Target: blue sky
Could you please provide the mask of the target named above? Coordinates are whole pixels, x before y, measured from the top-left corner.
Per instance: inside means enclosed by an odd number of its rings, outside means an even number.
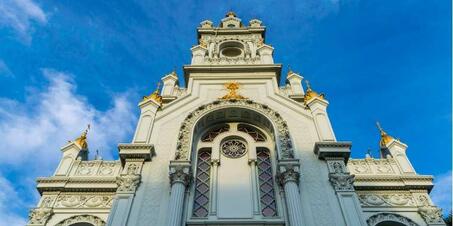
[[[181,74],[181,66],[190,62],[190,47],[196,43],[196,26],[206,18],[218,23],[228,10],[233,9],[244,22],[257,17],[267,26],[266,42],[275,48],[275,61],[303,74],[315,90],[326,93],[329,103],[329,115],[338,139],[353,141],[352,156],[360,159],[369,148],[377,156],[379,135],[374,125],[377,120],[391,134],[409,145],[408,155],[418,173],[436,175],[437,188],[433,192],[434,200],[446,210],[451,209],[451,63],[451,2],[446,0],[432,1],[403,0],[393,1],[334,0],[282,1],[90,1],[86,0],[74,1],[5,0],[0,2],[0,129],[1,140],[0,145],[0,213],[1,225],[23,225],[27,215],[27,209],[35,205],[39,196],[34,187],[34,178],[51,175],[60,157],[59,147],[78,135],[88,123],[93,124],[89,136],[91,150],[99,149],[105,159],[116,158],[116,143],[130,141],[138,115],[137,103],[141,97],[152,91],[158,79],[175,68]]]

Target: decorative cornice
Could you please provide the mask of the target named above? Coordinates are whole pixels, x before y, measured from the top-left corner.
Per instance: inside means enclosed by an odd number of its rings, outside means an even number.
[[[143,159],[146,161],[150,161],[151,159],[155,154],[154,147],[152,144],[150,144],[126,143],[120,143],[119,145],[118,143],[118,148],[121,161],[124,166],[125,159],[135,158],[136,159]]]
[[[350,149],[352,145],[351,142],[328,142],[322,141],[324,142],[317,142],[315,143],[313,151],[314,151],[315,155],[317,155],[319,159],[325,160],[327,158],[342,158],[346,164],[348,160],[350,155]]]

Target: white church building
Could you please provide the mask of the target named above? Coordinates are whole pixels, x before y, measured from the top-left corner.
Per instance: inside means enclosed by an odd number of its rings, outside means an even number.
[[[197,29],[198,43],[191,48],[192,59],[190,64],[183,66],[184,76],[178,77],[174,71],[162,78],[162,88],[143,98],[138,105],[141,112],[131,143],[118,143],[119,160],[88,159],[87,131],[61,148],[61,161],[52,176],[37,178],[37,188],[41,197],[36,207],[30,210],[28,226],[187,226],[407,226],[444,225],[440,210],[432,202],[429,194],[433,186],[433,176],[417,174],[406,154],[407,145],[387,134],[379,125],[381,158],[374,158],[368,155],[363,159],[350,159],[351,141],[337,141],[327,113],[328,100],[308,85],[302,86],[303,76],[292,71],[282,75],[282,65],[273,61],[274,48],[265,42],[265,28],[260,20],[254,19],[245,23],[230,11],[218,26],[208,20],[203,21]],[[286,76],[285,86],[279,86],[280,76]],[[183,77],[185,86],[178,86]]]

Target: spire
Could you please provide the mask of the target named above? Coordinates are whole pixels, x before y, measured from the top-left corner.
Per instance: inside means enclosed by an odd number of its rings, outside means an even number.
[[[383,146],[384,147],[393,140],[394,140],[394,138],[386,133],[381,126],[379,122],[376,122],[376,125],[380,132],[381,138],[379,142],[379,143],[382,149]]]
[[[317,97],[323,100],[325,99],[325,95],[321,93],[322,94],[319,94],[315,91],[312,90],[310,84],[308,80],[305,80],[306,84],[307,90],[304,97],[304,102],[306,103],[310,100],[316,97]]]
[[[88,149],[87,138],[87,134],[90,128],[90,124],[88,124],[86,129],[85,130],[79,137],[74,140],[74,142],[80,146],[81,148],[85,150]]]

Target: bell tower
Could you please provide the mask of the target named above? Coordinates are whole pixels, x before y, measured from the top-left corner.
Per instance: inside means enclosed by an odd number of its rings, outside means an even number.
[[[274,64],[272,55],[274,49],[270,46],[265,44],[265,28],[260,20],[254,19],[250,20],[248,25],[244,25],[241,20],[235,13],[230,11],[226,15],[221,21],[219,27],[214,27],[212,22],[208,20],[201,22],[197,30],[198,36],[198,44],[192,48],[192,65],[238,65],[261,64]]]

